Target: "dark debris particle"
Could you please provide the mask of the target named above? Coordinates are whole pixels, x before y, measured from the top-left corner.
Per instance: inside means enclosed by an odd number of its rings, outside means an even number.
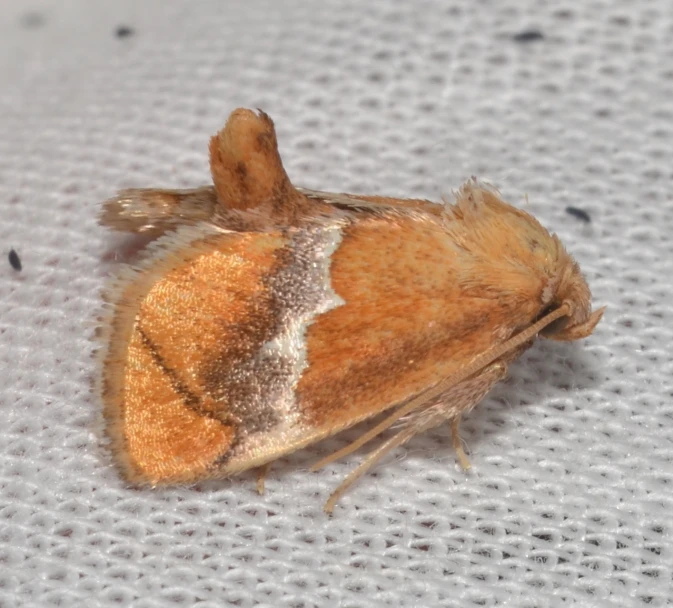
[[[121,25],[116,28],[115,34],[117,38],[124,38],[132,36],[134,33],[134,31],[130,26]]]
[[[37,12],[29,12],[24,14],[21,18],[21,25],[28,29],[35,29],[41,27],[46,22],[45,17],[41,13]]]
[[[518,33],[513,36],[513,41],[521,43],[527,43],[537,41],[544,39],[544,36],[542,32],[538,30],[531,29],[529,30],[524,30]]]
[[[14,270],[18,271],[22,271],[22,266],[20,258],[16,251],[13,249],[11,249],[8,255],[8,259],[11,266]]]
[[[578,207],[568,206],[565,210],[568,214],[586,223],[591,223],[591,217],[588,212]]]

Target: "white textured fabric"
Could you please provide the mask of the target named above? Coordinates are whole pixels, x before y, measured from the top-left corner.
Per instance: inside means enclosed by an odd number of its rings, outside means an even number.
[[[0,18],[0,246],[4,259],[12,246],[21,255],[22,272],[0,263],[0,606],[123,606],[424,607],[673,606],[673,168],[673,4],[668,0],[397,2],[159,0],[100,2],[81,0],[4,0]],[[207,141],[236,106],[261,107],[275,119],[287,171],[296,184],[312,188],[440,198],[472,175],[490,179],[512,203],[523,205],[560,236],[585,271],[597,305],[608,304],[606,316],[591,339],[570,345],[540,342],[512,367],[511,374],[467,419],[462,429],[474,467],[468,475],[458,469],[446,427],[417,438],[348,492],[329,519],[321,511],[324,500],[364,452],[312,474],[305,466],[357,436],[358,429],[293,455],[274,466],[262,498],[255,493],[254,476],[162,491],[130,490],[120,480],[100,439],[100,404],[88,391],[95,373],[92,338],[101,303],[99,293],[118,243],[95,224],[99,202],[125,186],[187,187],[208,182]],[[512,35],[532,27],[545,34],[542,40],[516,41]],[[592,215],[589,225],[564,212],[570,204]],[[120,24],[133,28],[126,38],[114,34]]]

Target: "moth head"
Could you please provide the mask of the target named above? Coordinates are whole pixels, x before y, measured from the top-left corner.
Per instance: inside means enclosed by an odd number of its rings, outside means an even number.
[[[561,308],[567,309],[567,314],[553,321],[539,333],[543,337],[559,341],[571,341],[588,337],[594,330],[604,313],[605,307],[592,312],[590,291],[577,263],[563,250],[562,260],[558,274],[552,278],[542,293],[543,310],[539,318]]]

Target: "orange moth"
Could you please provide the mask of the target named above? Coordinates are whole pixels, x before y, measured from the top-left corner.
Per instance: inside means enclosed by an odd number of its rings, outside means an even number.
[[[503,202],[495,191],[470,180],[457,192],[455,204],[312,191],[294,187],[282,167],[272,120],[263,113],[238,108],[210,143],[210,164],[214,185],[188,190],[128,189],[104,203],[100,222],[112,229],[155,236],[135,264],[124,267],[105,292],[107,305],[99,334],[103,342],[100,390],[112,453],[124,477],[131,483],[154,486],[225,477],[258,466],[260,488],[269,462],[384,412],[383,420],[348,446],[322,460],[314,469],[356,450],[394,425],[396,432],[373,450],[333,493],[324,508],[329,512],[347,488],[386,454],[415,435],[445,422],[451,425],[453,442],[462,466],[469,467],[459,436],[459,421],[507,372],[508,366],[540,336],[565,342],[590,336],[604,311],[591,311],[590,292],[578,266],[559,241],[528,214]]]

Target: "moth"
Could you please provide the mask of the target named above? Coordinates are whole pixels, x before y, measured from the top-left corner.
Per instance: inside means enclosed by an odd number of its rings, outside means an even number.
[[[459,435],[459,422],[506,374],[509,365],[539,337],[568,342],[590,336],[604,311],[592,312],[590,291],[577,265],[558,239],[528,214],[502,201],[496,192],[472,179],[460,188],[453,203],[322,192],[293,187],[281,163],[273,122],[264,112],[237,109],[209,145],[212,185],[189,190],[127,189],[103,204],[100,223],[117,231],[145,234],[154,239],[133,264],[125,265],[107,287],[99,335],[102,342],[99,386],[111,451],[124,478],[134,484],[156,486],[225,477],[258,467],[260,489],[270,462],[380,414],[383,419],[351,444],[315,464],[314,469],[347,455],[392,427],[394,431],[336,489],[324,507],[329,513],[348,487],[387,453],[428,429],[448,422],[460,463],[469,468]]]

